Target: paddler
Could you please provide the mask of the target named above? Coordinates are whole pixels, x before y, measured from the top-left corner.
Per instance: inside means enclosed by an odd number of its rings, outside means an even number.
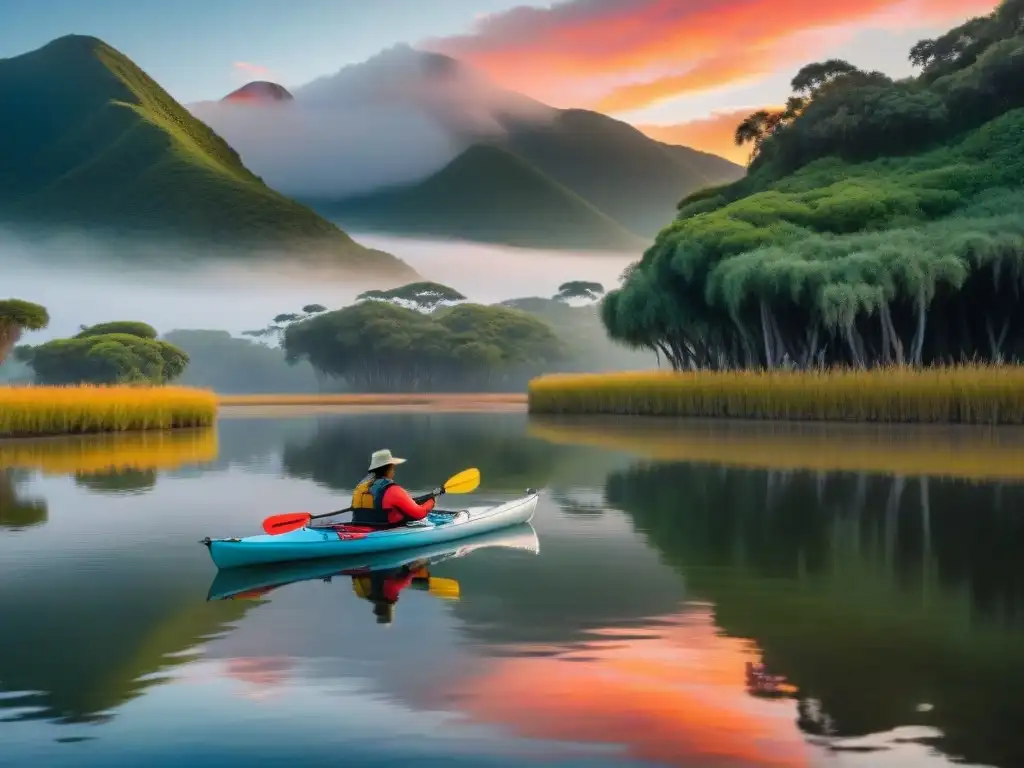
[[[395,469],[398,464],[404,463],[407,459],[394,457],[389,449],[381,449],[372,454],[368,469],[368,475],[354,488],[351,505],[353,509],[352,524],[386,528],[400,527],[410,522],[423,519],[434,509],[436,495],[444,492],[443,488],[434,489],[432,496],[422,504],[417,503],[394,480]]]

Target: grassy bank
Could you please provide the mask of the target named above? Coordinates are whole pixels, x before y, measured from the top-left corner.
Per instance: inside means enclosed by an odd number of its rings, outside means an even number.
[[[79,387],[0,387],[0,437],[33,437],[74,434],[203,427],[211,426],[215,421],[218,403],[215,395],[211,391],[174,387],[147,387],[119,386],[103,387],[83,386]]]
[[[604,414],[786,420],[968,424],[1024,424],[1024,366],[969,366],[937,369],[890,368],[866,370],[836,370],[801,372],[768,372],[752,371],[679,373],[649,372],[543,376],[530,382],[528,395],[529,412],[540,414]]]
[[[200,428],[169,431],[144,431],[119,434],[98,434],[64,437],[0,440],[0,468],[14,468],[36,470],[48,474],[96,473],[128,471],[175,470],[185,466],[215,461],[218,455],[217,430],[212,428]]]

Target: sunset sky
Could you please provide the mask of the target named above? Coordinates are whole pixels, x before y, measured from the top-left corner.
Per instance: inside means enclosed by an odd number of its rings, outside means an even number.
[[[760,107],[784,102],[792,74],[804,63],[834,56],[897,76],[911,73],[906,54],[914,42],[995,7],[995,0],[609,0],[585,0],[524,4],[506,0],[251,0],[178,0],[173,3],[145,0],[28,0],[8,4],[0,30],[0,57],[14,56],[68,33],[94,34],[128,55],[183,103],[216,98],[252,79],[270,79],[288,86],[300,85],[400,42],[453,55],[480,69],[500,83],[558,107],[589,107],[635,124],[657,139],[690,145],[743,161],[746,152],[732,146],[731,132],[740,117]]]

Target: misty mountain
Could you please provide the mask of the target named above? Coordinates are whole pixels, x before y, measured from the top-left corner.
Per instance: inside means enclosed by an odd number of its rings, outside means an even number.
[[[495,145],[477,144],[468,149],[439,171],[423,181],[333,203],[322,203],[324,213],[355,229],[455,237],[466,240],[480,240],[524,247],[625,251],[644,249],[645,241],[631,233],[578,195],[549,178],[523,159]]]
[[[411,277],[415,271],[393,256],[364,247],[310,209],[274,191],[245,167],[236,152],[210,129],[195,118],[125,56],[96,38],[69,34],[31,52],[0,61],[0,102],[12,107],[0,122],[0,223],[31,230],[81,230],[108,235],[160,236],[191,244],[217,245],[220,250],[287,249],[290,258],[301,258],[369,273]]]
[[[371,199],[376,230],[464,236],[464,228],[438,233],[438,225],[410,230],[411,220],[427,221],[426,210],[411,216],[409,189],[420,182],[434,188],[437,175],[473,147],[492,144],[519,158],[553,184],[563,188],[635,235],[648,240],[673,218],[678,200],[699,188],[741,178],[745,169],[720,157],[655,141],[627,124],[588,110],[559,110],[496,85],[467,66],[447,56],[396,46],[367,60],[292,90],[295,99],[284,108],[262,109],[260,102],[205,102],[191,106],[192,112],[226,138],[245,160],[274,187],[322,211],[336,215],[343,226],[362,226]],[[528,229],[535,225],[529,211],[504,204],[506,219],[499,230]],[[502,201],[501,185],[493,183],[447,192],[452,199],[468,199],[483,193]],[[558,238],[533,245],[585,248],[584,242],[563,231]],[[477,232],[474,239],[508,242],[500,233]],[[478,183],[481,173],[463,173],[462,179]],[[479,153],[470,156],[490,163],[496,155]],[[395,201],[393,216],[388,214],[387,200]]]

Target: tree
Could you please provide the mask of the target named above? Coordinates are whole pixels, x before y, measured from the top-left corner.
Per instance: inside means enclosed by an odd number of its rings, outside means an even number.
[[[242,335],[257,338],[273,337],[276,341],[280,340],[286,328],[291,324],[311,317],[326,311],[326,307],[319,304],[308,304],[303,307],[301,313],[281,313],[275,316],[270,324],[265,328],[242,331]]]
[[[151,327],[143,323],[119,322],[92,327],[69,339],[58,339],[36,346],[19,348],[18,358],[31,366],[37,383],[47,385],[147,383],[160,385],[171,382],[180,376],[188,365],[189,359],[186,353],[172,344],[150,337]],[[93,329],[109,327],[122,330],[134,328],[142,335],[122,332],[92,334]]]
[[[369,300],[382,301],[428,313],[442,306],[449,306],[458,302],[466,300],[465,296],[453,288],[434,282],[423,281],[412,283],[388,290],[370,290],[357,295],[357,301]]]
[[[44,306],[17,299],[0,300],[0,366],[21,338],[24,332],[41,330],[47,327],[49,323],[49,314]]]
[[[778,121],[768,111],[749,117],[738,131],[742,140],[760,142],[748,176],[735,183],[691,194],[681,202],[676,219],[601,303],[601,318],[612,339],[635,348],[655,351],[675,368],[754,368],[949,364],[967,361],[1024,361],[1024,311],[1018,297],[1024,288],[1024,228],[1020,220],[1024,183],[1019,137],[1024,134],[1024,40],[1017,34],[1024,19],[1024,0],[1003,3],[995,12],[914,47],[911,56],[926,67],[919,77],[894,82],[880,73],[860,71],[839,60],[806,66],[792,82],[798,92]]]
[[[602,283],[582,281],[571,281],[561,284],[558,288],[558,292],[554,298],[560,301],[566,302],[573,299],[584,299],[592,301],[597,301],[605,292]]]
[[[844,60],[831,59],[824,62],[813,63],[806,65],[800,69],[791,81],[791,87],[794,92],[800,95],[813,98],[815,94],[827,86],[845,76],[861,72],[858,68]]]
[[[518,387],[531,375],[558,361],[565,352],[549,326],[525,313],[510,309],[466,304],[429,314],[380,300],[370,300],[292,324],[285,330],[283,344],[289,362],[307,360],[326,376],[342,379],[360,391],[420,391],[489,389],[514,384]]]
[[[156,339],[158,335],[156,330],[147,323],[136,321],[112,321],[89,326],[80,326],[80,332],[74,338],[86,338],[114,334],[125,334],[146,339]]]

